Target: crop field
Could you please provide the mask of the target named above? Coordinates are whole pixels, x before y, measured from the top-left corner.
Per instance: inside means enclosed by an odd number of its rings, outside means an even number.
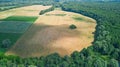
[[[19,39],[22,34],[23,33],[6,33],[0,32],[0,53],[5,53],[7,49],[8,51],[8,48],[3,48],[2,45],[3,45],[2,42],[7,39],[9,39],[11,42],[10,46],[12,46],[18,39],[18,37]]]
[[[7,33],[24,33],[29,27],[32,23],[23,22],[19,21],[0,21],[0,32]]]
[[[57,52],[58,53],[62,56],[66,55],[70,55],[73,51],[77,50],[78,51],[83,50],[81,49],[86,48],[91,45],[91,42],[93,42],[94,38],[92,33],[95,31],[96,21],[94,19],[78,14],[70,12],[68,12],[60,10],[55,10],[50,12],[49,12],[43,15],[40,15],[36,21],[20,38],[15,44],[14,46],[9,49],[6,53],[6,55],[17,55],[21,57],[34,57],[45,56],[49,54]],[[68,27],[72,24],[73,24],[77,26],[77,29],[72,30]],[[78,16],[80,18],[85,19],[81,21],[76,21],[76,19],[73,19],[74,16]]]
[[[10,16],[10,17],[3,19],[0,20],[0,32],[7,33],[23,33],[29,28],[32,23],[33,25],[33,23],[37,18],[38,17],[33,17],[19,16]]]
[[[34,5],[32,6],[27,6],[18,8],[10,9],[11,10],[1,11],[0,13],[1,17],[0,15],[0,19],[2,19],[12,16],[39,16],[39,13],[40,11],[48,8],[52,6],[46,6],[38,5]]]
[[[21,21],[26,22],[30,22],[30,23],[35,21],[37,19],[37,15],[36,17],[34,16],[12,16],[8,17],[4,19],[0,19],[0,21]]]
[[[1,14],[0,19],[0,53],[4,53],[13,45],[14,45],[17,40],[23,35],[25,31],[27,31],[28,28],[35,22],[38,17],[37,13],[36,15],[25,15],[29,13],[33,14],[37,11],[38,12],[43,9],[41,7],[48,8],[48,6],[46,7],[39,5],[32,5],[34,6],[29,6],[18,8],[8,10],[0,12],[0,16]],[[4,41],[5,41],[8,40],[10,41],[9,46],[6,47],[4,43]],[[22,11],[25,11],[23,15],[20,10],[22,9]],[[30,10],[34,10],[35,11],[30,11]],[[40,6],[41,9],[39,9]],[[35,7],[37,8],[34,8]]]

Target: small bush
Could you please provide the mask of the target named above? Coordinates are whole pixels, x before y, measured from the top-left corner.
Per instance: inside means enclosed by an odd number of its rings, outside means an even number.
[[[76,29],[77,27],[76,26],[72,24],[72,26],[71,24],[69,28],[72,29]]]

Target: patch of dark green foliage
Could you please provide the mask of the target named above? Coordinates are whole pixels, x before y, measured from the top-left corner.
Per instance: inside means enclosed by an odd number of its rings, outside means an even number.
[[[68,27],[71,29],[76,29],[77,27],[73,24]]]
[[[53,7],[40,11],[39,15],[42,15],[46,13],[54,10],[54,5]]]

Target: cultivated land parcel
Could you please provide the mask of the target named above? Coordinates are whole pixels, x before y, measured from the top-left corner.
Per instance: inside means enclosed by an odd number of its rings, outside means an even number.
[[[59,9],[57,9],[55,10],[39,16],[39,12],[42,10],[49,8],[51,6],[32,5],[34,6],[30,6],[18,8],[2,12],[1,13],[0,30],[0,34],[6,33],[3,36],[2,34],[0,40],[2,43],[2,40],[6,39],[10,39],[10,40],[15,43],[12,43],[12,47],[9,48],[5,54],[8,55],[17,55],[23,57],[38,57],[44,55],[46,55],[57,52],[58,53],[62,56],[66,55],[70,55],[72,52],[76,50],[79,51],[91,45],[91,43],[94,39],[94,35],[92,34],[95,30],[96,22],[94,19],[88,17],[75,13],[63,11]],[[72,24],[73,24],[77,26],[77,29],[72,30],[68,27]],[[6,35],[8,34],[12,34],[12,36],[10,35]],[[38,20],[37,18],[38,16]],[[6,14],[7,13],[9,14]],[[8,15],[10,16],[7,16]]]
[[[24,35],[24,33],[33,23],[37,18],[40,10],[47,8],[50,8],[48,7],[47,7],[39,5],[33,5],[35,6],[30,6],[18,8],[13,9],[5,11],[0,12],[0,47],[1,47],[0,50],[0,52],[4,52],[3,53],[7,50],[8,50],[8,48],[16,42],[23,33]],[[6,48],[5,46],[4,49],[3,46],[6,44],[3,44],[3,41],[7,40],[8,39],[9,39],[11,43],[10,42],[9,47]],[[34,8],[36,7],[36,9],[32,9]]]

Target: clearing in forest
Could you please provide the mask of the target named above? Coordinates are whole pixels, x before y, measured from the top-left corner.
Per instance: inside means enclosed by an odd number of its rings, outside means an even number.
[[[6,52],[6,55],[17,55],[21,57],[35,57],[44,56],[53,53],[57,52],[58,53],[62,56],[66,55],[70,55],[73,51],[79,51],[91,45],[91,41],[92,43],[94,39],[94,35],[92,34],[95,30],[96,22],[94,19],[81,15],[76,13],[68,12],[60,10],[55,10],[50,12],[49,12],[43,15],[40,15],[36,21],[22,36],[15,44],[15,45]],[[72,24],[76,25],[77,28],[75,29],[71,29],[68,27]]]

